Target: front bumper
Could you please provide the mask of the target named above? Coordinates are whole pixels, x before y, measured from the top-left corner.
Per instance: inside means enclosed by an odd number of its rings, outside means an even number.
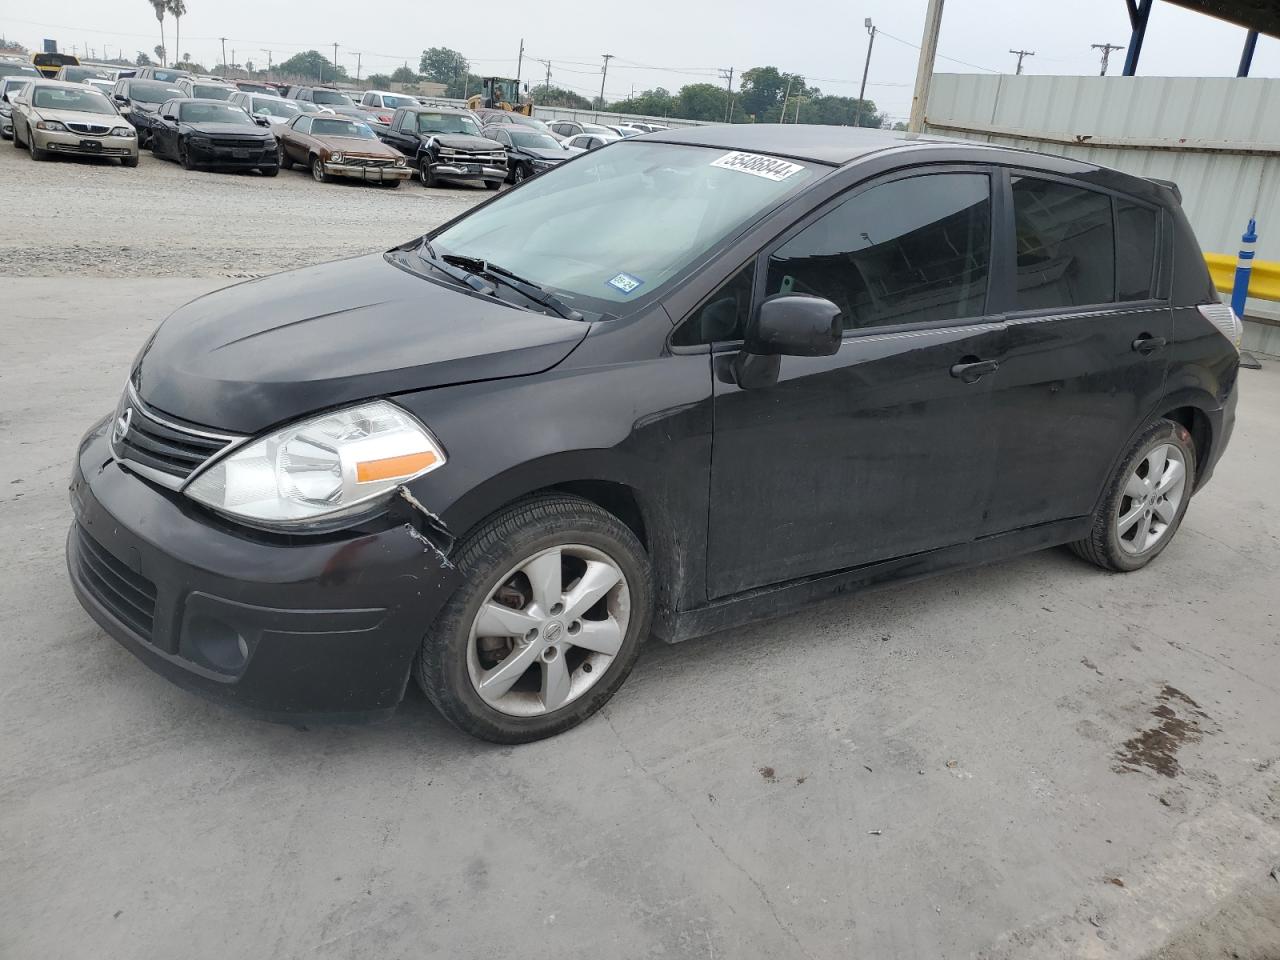
[[[138,157],[138,142],[136,136],[123,137],[119,136],[95,136],[83,135],[70,131],[40,130],[33,125],[29,132],[35,146],[53,153],[89,156],[122,157]]]
[[[274,143],[265,147],[225,147],[215,143],[209,144],[194,140],[187,140],[188,153],[193,162],[199,165],[215,167],[241,167],[245,168],[274,167],[279,166],[279,152]]]
[[[70,486],[75,518],[67,540],[67,562],[73,589],[84,608],[106,631],[151,668],[184,688],[274,719],[364,719],[392,711],[402,698],[412,662],[427,628],[461,580],[455,570],[442,566],[404,526],[324,537],[266,538],[221,525],[180,495],[162,491],[128,471],[110,456],[106,419],[94,427],[81,442]]]
[[[505,180],[508,174],[507,167],[482,164],[470,164],[458,162],[444,161],[431,164],[432,173],[437,177],[446,179],[476,181],[481,180]]]
[[[406,180],[413,176],[414,170],[407,166],[398,167],[392,166],[374,166],[355,164],[329,162],[324,164],[324,170],[327,175],[358,179],[374,182],[386,182]]]

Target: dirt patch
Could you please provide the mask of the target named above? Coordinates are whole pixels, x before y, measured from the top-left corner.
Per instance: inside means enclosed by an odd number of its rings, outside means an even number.
[[[1154,725],[1126,741],[1117,754],[1116,772],[1127,773],[1146,768],[1166,777],[1175,778],[1182,772],[1177,755],[1183,744],[1199,742],[1205,735],[1199,721],[1209,719],[1195,701],[1178,689],[1166,684],[1157,696],[1158,705],[1150,712],[1158,720]]]
[[[758,769],[758,771],[761,777],[769,783],[777,783],[778,781],[774,768],[770,766],[763,766]]]
[[[1280,883],[1268,878],[1260,884],[1231,897],[1212,915],[1182,930],[1161,948],[1146,956],[1143,960],[1280,960]]]

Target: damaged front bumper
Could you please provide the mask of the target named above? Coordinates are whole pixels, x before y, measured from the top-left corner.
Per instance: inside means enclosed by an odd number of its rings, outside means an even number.
[[[111,458],[105,419],[86,435],[79,449],[70,487],[75,519],[68,534],[67,559],[72,585],[81,604],[106,631],[150,667],[188,690],[276,719],[365,719],[392,711],[400,701],[424,633],[461,580],[447,556],[451,540],[434,517],[403,497],[380,526],[316,537],[273,537],[235,528],[216,519],[182,497],[139,478]]]

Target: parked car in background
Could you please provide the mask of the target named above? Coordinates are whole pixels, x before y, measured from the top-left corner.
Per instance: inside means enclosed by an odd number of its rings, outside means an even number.
[[[259,125],[243,110],[224,101],[207,99],[173,99],[161,106],[157,125],[152,132],[154,154],[180,162],[187,170],[201,167],[255,169],[267,176],[275,176],[279,170],[278,146],[273,134]]]
[[[556,120],[549,123],[550,128],[563,137],[567,138],[587,133],[618,138],[618,134],[607,126],[600,124],[567,120]]]
[[[14,147],[27,147],[33,160],[44,160],[54,154],[117,158],[124,166],[136,167],[138,163],[138,140],[134,129],[119,113],[112,101],[104,94],[84,84],[41,79],[32,81],[13,94],[10,99]]]
[[[176,81],[176,86],[182,91],[183,95],[193,99],[216,100],[229,101],[232,95],[237,92],[235,87],[217,80],[206,80],[199,78],[182,78]]]
[[[376,122],[384,126],[389,126],[395,110],[401,107],[411,107],[419,105],[415,97],[403,94],[396,94],[388,91],[370,90],[364,93],[357,105],[369,113]]]
[[[167,101],[184,96],[180,88],[174,84],[156,80],[126,78],[117,81],[111,93],[117,108],[137,132],[140,148],[150,146],[152,132],[157,123],[159,107]]]
[[[74,55],[56,52],[41,52],[31,54],[31,64],[45,77],[49,79],[55,79],[63,66],[79,64],[79,59]]]
[[[562,142],[565,138],[556,132],[543,120],[533,117],[528,117],[513,111],[506,111],[490,108],[482,108],[474,112],[483,125],[498,124],[520,126],[534,130],[552,137],[558,142]]]
[[[181,79],[191,79],[192,75],[189,71],[151,66],[145,66],[138,69],[135,75],[136,79],[143,79],[156,80],[168,83],[175,83]]]
[[[281,128],[295,117],[303,115],[298,102],[277,96],[243,92],[235,92],[230,98],[228,102],[241,108],[255,118],[265,118],[278,135]]]
[[[584,133],[567,138],[563,145],[568,149],[575,151],[584,151],[597,149],[623,139],[615,134]]]
[[[331,109],[310,101],[300,100],[292,100],[290,101],[296,103],[300,111],[305,114],[313,115],[336,116],[337,114]]]
[[[309,102],[328,109],[339,115],[347,116],[359,120],[365,120],[365,111],[358,108],[352,99],[344,93],[333,88],[296,86],[289,89],[288,98],[304,102]]]
[[[94,79],[105,81],[113,81],[114,79],[107,70],[97,67],[82,65],[67,65],[59,69],[55,79],[67,82],[83,82]]]
[[[491,124],[482,129],[483,135],[503,145],[507,154],[508,182],[518,184],[531,177],[548,170],[573,156],[560,143],[548,134],[513,124]]]
[[[403,153],[418,171],[425,187],[435,186],[439,180],[482,183],[489,189],[498,189],[508,176],[507,157],[502,144],[483,136],[474,116],[468,111],[455,108],[417,106],[397,109],[387,132],[382,135],[383,140]]]
[[[245,93],[260,94],[272,96],[282,96],[283,92],[279,90],[277,86],[264,82],[245,80],[235,80],[230,83],[238,90]]]
[[[15,93],[21,88],[32,82],[31,77],[21,74],[0,76],[0,139],[12,139],[12,109],[9,99],[10,95]]]
[[[643,121],[633,121],[626,125],[645,133],[649,133],[669,129],[667,126]]]
[[[0,78],[9,76],[24,77],[31,79],[37,79],[45,75],[33,65],[24,62],[9,60],[0,60]]]
[[[414,174],[403,153],[381,141],[368,124],[343,117],[328,117],[299,115],[278,131],[282,165],[287,170],[296,163],[307,167],[316,181],[323,183],[337,177],[363,180],[394,188]]]

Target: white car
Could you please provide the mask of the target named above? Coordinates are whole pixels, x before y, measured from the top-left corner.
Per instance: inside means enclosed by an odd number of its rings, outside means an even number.
[[[229,102],[240,107],[255,118],[264,117],[272,127],[282,126],[302,113],[299,103],[282,97],[265,95],[256,93],[239,92],[232,95]]]
[[[590,133],[583,133],[567,138],[562,145],[571,151],[580,152],[597,149],[624,138],[614,134]]]

